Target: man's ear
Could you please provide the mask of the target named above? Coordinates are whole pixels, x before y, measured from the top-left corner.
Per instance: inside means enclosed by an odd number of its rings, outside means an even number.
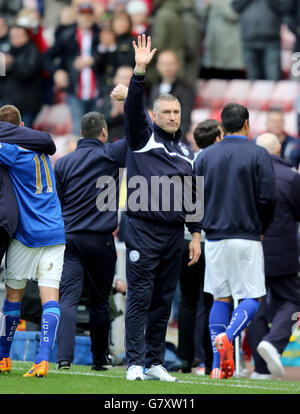
[[[22,120],[20,126],[24,127],[25,125],[23,121]]]

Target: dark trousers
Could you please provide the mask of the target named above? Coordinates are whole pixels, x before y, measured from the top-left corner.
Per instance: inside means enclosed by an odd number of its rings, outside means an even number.
[[[204,243],[201,244],[201,255],[199,261],[194,265],[188,268],[189,256],[189,241],[185,239],[183,257],[180,276],[181,297],[179,305],[178,326],[178,355],[181,360],[188,362],[190,369],[195,358],[201,363],[205,363],[209,371],[212,363],[212,351],[208,323],[209,312],[212,305],[213,299],[212,295],[203,292],[205,266],[204,247]]]
[[[181,265],[184,238],[183,225],[174,227],[162,224],[151,223],[138,219],[127,217],[126,232],[126,239],[127,255],[126,270],[128,290],[125,320],[126,348],[127,365],[143,365],[147,367],[163,363],[165,352],[165,340],[168,322],[170,315],[172,301],[176,287]]]
[[[267,295],[263,297],[261,304],[253,320],[247,329],[248,335],[248,341],[252,351],[255,367],[255,371],[262,374],[269,373],[265,362],[256,351],[258,344],[263,340],[270,342],[277,350],[281,354],[287,345],[292,332],[292,327],[295,322],[292,318],[293,313],[299,312],[300,306],[300,279],[297,274],[267,277],[266,278]],[[271,328],[267,324],[272,323]]]
[[[67,360],[72,361],[74,357],[74,341],[76,332],[77,314],[77,309],[83,287],[84,279],[86,277],[89,294],[90,327],[91,349],[94,364],[101,365],[107,363],[106,356],[108,351],[110,324],[109,297],[111,290],[115,271],[116,255],[114,240],[112,234],[101,234],[83,233],[66,234],[66,246],[62,276],[60,287],[60,296],[61,316],[57,335],[58,345],[57,361]]]
[[[4,256],[7,251],[10,240],[10,238],[8,234],[4,228],[0,228],[0,265],[2,261]]]

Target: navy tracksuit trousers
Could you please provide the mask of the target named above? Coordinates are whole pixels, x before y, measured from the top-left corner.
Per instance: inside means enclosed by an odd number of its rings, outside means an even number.
[[[74,341],[76,332],[77,312],[78,304],[82,293],[84,278],[87,278],[89,295],[90,325],[91,349],[94,364],[101,365],[107,363],[106,356],[108,351],[110,324],[109,298],[115,273],[116,253],[113,235],[111,234],[87,233],[80,232],[76,233],[68,233],[66,236],[66,246],[62,276],[60,287],[60,300],[61,314],[57,337],[58,345],[57,362],[65,360],[73,361],[74,355]]]
[[[127,216],[126,245],[127,251],[126,272],[128,288],[125,321],[125,340],[127,365],[145,365],[146,368],[163,363],[165,352],[165,340],[168,321],[170,316],[172,301],[175,291],[181,265],[184,241],[184,229],[183,224],[173,225],[167,225],[163,223],[156,223]]]
[[[256,349],[261,340],[269,341],[277,350],[281,354],[287,345],[292,332],[292,327],[296,321],[292,319],[292,315],[300,310],[300,279],[297,274],[289,274],[291,275],[271,276],[266,276],[267,295],[263,297],[259,308],[253,320],[247,329],[248,335],[248,341],[252,351],[255,365],[255,371],[262,374],[269,373],[265,361],[261,358]],[[271,322],[271,328],[267,325]]]

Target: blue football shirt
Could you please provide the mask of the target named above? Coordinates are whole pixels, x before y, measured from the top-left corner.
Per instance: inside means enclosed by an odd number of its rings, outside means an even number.
[[[59,244],[65,244],[65,233],[60,204],[56,191],[55,179],[50,160],[48,155],[37,153],[12,144],[0,143],[0,163],[8,168],[9,173],[13,182],[17,200],[19,205],[20,215],[18,227],[14,237],[28,247],[40,247]]]

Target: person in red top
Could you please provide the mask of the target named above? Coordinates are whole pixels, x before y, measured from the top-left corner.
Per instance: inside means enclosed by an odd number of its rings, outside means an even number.
[[[57,38],[54,44],[46,53],[44,57],[46,67],[53,76],[54,83],[57,88],[67,92],[67,101],[70,107],[73,120],[73,131],[78,137],[80,134],[80,120],[84,114],[94,110],[98,93],[96,82],[95,67],[94,69],[96,51],[99,43],[99,29],[95,22],[95,16],[94,9],[91,2],[78,4],[77,11],[76,24],[69,27],[65,28]]]

